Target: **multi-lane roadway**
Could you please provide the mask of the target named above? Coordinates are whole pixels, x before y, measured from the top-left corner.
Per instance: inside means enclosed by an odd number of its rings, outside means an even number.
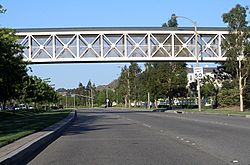
[[[35,165],[44,164],[55,164],[66,165],[70,164],[103,165],[181,165],[212,165],[235,164],[250,165],[250,119],[239,117],[231,117],[220,115],[190,114],[179,114],[163,112],[153,112],[109,109],[79,109],[77,120],[56,140],[52,143],[32,160],[29,164]]]

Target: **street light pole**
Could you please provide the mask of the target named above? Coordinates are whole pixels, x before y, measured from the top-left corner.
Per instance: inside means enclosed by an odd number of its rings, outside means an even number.
[[[66,95],[66,101],[65,99],[66,103],[65,105],[66,109],[68,105],[67,104],[67,94],[69,93],[66,93],[65,97]]]
[[[130,110],[131,106],[130,93],[130,81],[129,80],[130,76],[129,72],[129,68],[127,68],[127,77],[128,75],[127,81],[128,85],[127,83],[128,87],[127,86],[128,90],[128,105],[129,103],[128,107]]]
[[[108,108],[109,99],[107,98],[109,97],[108,94],[108,88],[106,86],[106,107]]]
[[[192,19],[182,16],[172,16],[172,18],[183,18],[189,21],[193,24],[194,28],[195,36],[195,49],[196,63],[196,67],[199,67],[199,56],[198,41],[197,25],[197,22],[192,20]],[[198,110],[201,111],[201,100],[200,85],[200,80],[201,79],[197,78],[197,85],[198,101]]]

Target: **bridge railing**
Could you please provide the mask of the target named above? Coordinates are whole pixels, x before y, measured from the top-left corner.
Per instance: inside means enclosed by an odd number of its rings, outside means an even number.
[[[16,35],[19,35],[19,42],[23,45],[27,47],[24,51],[23,55],[24,59],[33,63],[48,63],[71,62],[120,62],[139,61],[143,62],[150,61],[196,61],[195,50],[195,38],[193,28],[181,28],[177,29],[167,28],[106,28],[95,28],[92,30],[89,28],[75,29],[73,28],[69,29],[18,29]],[[199,58],[200,61],[226,61],[225,52],[221,47],[222,43],[226,38],[228,31],[224,28],[198,28],[198,36]]]

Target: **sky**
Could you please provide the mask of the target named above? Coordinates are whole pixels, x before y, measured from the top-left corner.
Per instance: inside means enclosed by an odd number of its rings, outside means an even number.
[[[168,21],[173,13],[180,16],[184,16],[196,21],[199,27],[226,27],[221,18],[222,14],[227,12],[237,4],[250,7],[250,0],[163,0],[127,0],[123,1],[115,0],[70,0],[23,0],[19,1],[13,0],[0,0],[0,4],[8,11],[4,14],[0,15],[0,26],[11,28],[52,28],[75,27],[160,27],[163,23]],[[83,63],[81,64],[34,64],[30,66],[32,70],[29,74],[38,76],[44,79],[50,77],[51,84],[55,84],[55,88],[77,88],[80,82],[86,85],[89,80],[98,85],[104,85],[119,77],[121,67],[128,64],[124,63],[88,64]],[[192,24],[184,19],[179,19],[178,24],[182,27],[190,27]],[[144,66],[141,62],[140,66]]]

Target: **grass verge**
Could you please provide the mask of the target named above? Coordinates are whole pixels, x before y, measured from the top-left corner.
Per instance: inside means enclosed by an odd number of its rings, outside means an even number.
[[[1,147],[10,143],[16,140],[33,133],[41,130],[61,120],[67,116],[69,114],[70,110],[51,111],[41,112],[33,112],[29,110],[19,110],[17,111],[1,111],[0,114],[0,147]]]
[[[213,113],[217,114],[215,113],[220,114],[233,114],[246,115],[250,115],[250,111],[248,110],[249,111],[240,112],[238,107],[229,107],[231,108],[226,108],[210,109],[203,109],[201,110],[203,111],[199,112],[198,109],[184,109],[179,111],[182,111],[187,112],[202,113]]]

